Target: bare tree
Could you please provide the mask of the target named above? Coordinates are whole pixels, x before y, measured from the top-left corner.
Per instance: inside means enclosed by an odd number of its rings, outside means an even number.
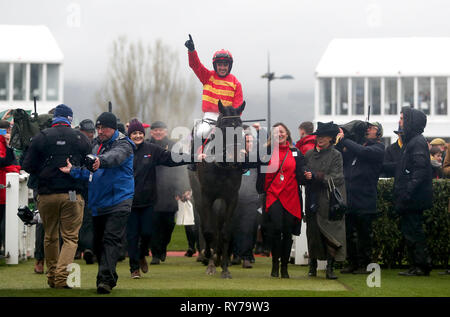
[[[177,53],[159,39],[152,45],[144,45],[141,40],[131,44],[126,37],[122,36],[113,42],[111,57],[109,61],[106,79],[101,89],[97,92],[96,101],[100,111],[107,111],[108,100],[113,103],[113,111],[122,122],[126,122],[135,116],[147,124],[157,120],[165,122],[170,129],[179,126],[192,127],[195,104],[198,102],[194,78],[186,79],[179,76],[179,61]]]

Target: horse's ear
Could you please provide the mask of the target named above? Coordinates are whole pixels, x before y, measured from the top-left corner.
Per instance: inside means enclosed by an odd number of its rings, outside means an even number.
[[[220,99],[218,101],[218,108],[220,113],[224,114],[225,112],[224,106],[223,105]]]
[[[243,102],[237,109],[236,107],[236,111],[237,111],[239,115],[242,114],[243,110],[244,111],[246,104],[246,103],[244,100]]]

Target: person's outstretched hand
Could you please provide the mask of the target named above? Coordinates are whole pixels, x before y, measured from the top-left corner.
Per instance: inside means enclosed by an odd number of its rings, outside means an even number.
[[[191,35],[189,33],[189,41],[188,39],[185,43],[186,48],[187,47],[189,51],[194,51],[195,49],[194,43]]]

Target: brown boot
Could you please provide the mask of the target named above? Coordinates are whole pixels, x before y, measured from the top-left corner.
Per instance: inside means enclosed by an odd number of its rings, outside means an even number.
[[[147,273],[148,271],[148,264],[145,258],[144,256],[144,258],[139,260],[139,264],[140,268],[143,273]]]
[[[37,274],[43,274],[44,272],[44,261],[42,260],[37,260],[35,264],[34,271]]]

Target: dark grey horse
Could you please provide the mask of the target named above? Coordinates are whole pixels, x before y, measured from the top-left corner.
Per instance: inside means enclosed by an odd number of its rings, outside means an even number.
[[[201,162],[197,164],[197,174],[200,185],[201,197],[201,204],[199,212],[200,217],[201,229],[205,243],[205,257],[208,261],[206,273],[210,275],[215,274],[216,270],[216,266],[221,265],[222,269],[221,278],[231,278],[231,274],[228,269],[230,261],[231,220],[238,201],[238,193],[241,183],[243,169],[237,158],[240,153],[238,143],[235,137],[232,138],[226,137],[226,128],[235,128],[242,127],[242,122],[240,116],[245,107],[245,102],[237,108],[229,107],[224,107],[219,100],[219,115],[215,131],[221,130],[222,134],[212,132],[210,137],[214,140],[214,134],[218,142],[217,137],[223,137],[223,162],[216,160],[213,162]],[[235,158],[232,160],[226,158],[227,154]],[[216,156],[218,151],[222,149],[216,149]]]

